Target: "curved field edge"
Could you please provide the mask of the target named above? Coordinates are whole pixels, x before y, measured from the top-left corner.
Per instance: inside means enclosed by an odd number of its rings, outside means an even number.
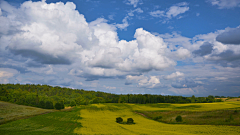
[[[148,118],[153,119],[157,121],[166,123],[171,124],[180,124],[201,125],[229,125],[240,126],[240,102],[223,102],[219,103],[215,103],[211,104],[207,103],[185,104],[157,104],[147,105],[150,106],[157,107],[154,109],[147,109],[149,108],[143,109],[144,107],[142,104],[142,109],[139,109],[135,110],[135,112]],[[175,118],[179,115],[182,116],[183,120],[182,122],[176,122]],[[159,107],[160,109],[155,109]]]
[[[190,134],[240,134],[240,128],[236,126],[226,126],[204,125],[197,125],[167,124],[148,119],[140,115],[133,112],[134,108],[139,105],[117,104],[95,104],[97,105],[92,105],[86,106],[83,110],[82,108],[80,112],[82,119],[77,120],[82,124],[83,127],[74,129],[74,133],[79,134],[129,134],[133,135],[144,134],[152,134],[150,135],[159,134],[169,134],[173,135]],[[127,118],[132,118],[136,124],[130,125],[119,124],[115,122],[117,117],[122,117],[125,122],[127,121]]]

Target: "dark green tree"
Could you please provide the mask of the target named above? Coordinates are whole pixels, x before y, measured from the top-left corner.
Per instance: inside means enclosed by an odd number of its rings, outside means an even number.
[[[55,109],[60,110],[62,109],[62,107],[61,103],[56,103],[55,105]]]
[[[70,105],[71,107],[76,106],[76,102],[75,101],[71,101]]]
[[[128,118],[127,121],[128,124],[133,124],[134,122],[135,121],[131,118]]]
[[[40,109],[41,108],[45,108],[46,106],[44,101],[40,101],[39,104]]]
[[[46,101],[45,105],[47,106],[44,108],[49,109],[54,109],[52,101]]]
[[[117,117],[116,120],[117,123],[120,123],[124,120],[120,117]]]
[[[176,117],[176,121],[178,122],[182,122],[182,117],[180,115]]]

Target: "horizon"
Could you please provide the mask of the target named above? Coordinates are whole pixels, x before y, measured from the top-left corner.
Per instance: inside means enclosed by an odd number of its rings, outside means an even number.
[[[41,84],[45,85],[104,92],[116,94],[155,94],[188,97],[194,95],[197,97],[205,97],[209,95],[218,96],[225,96],[236,97],[240,96],[240,17],[240,0],[206,0],[202,1],[192,0],[157,1],[151,0],[109,0],[103,1],[91,0],[59,0],[0,0],[0,84]]]

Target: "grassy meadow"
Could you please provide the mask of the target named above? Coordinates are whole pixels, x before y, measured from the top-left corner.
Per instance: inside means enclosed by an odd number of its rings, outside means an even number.
[[[148,134],[152,135],[157,134],[171,135],[200,134],[235,134],[233,135],[240,134],[240,130],[239,126],[229,126],[232,125],[239,125],[240,102],[234,102],[205,103],[177,104],[165,104],[161,103],[157,104],[123,104],[113,103],[95,104],[78,106],[68,111],[59,111],[19,120],[0,125],[0,134],[8,134],[10,135],[15,134],[19,135],[24,134],[127,134],[135,135],[142,134]],[[216,124],[218,121],[211,116],[214,116],[222,111],[226,115],[224,111],[228,111],[227,113],[232,114],[233,120],[235,123],[229,125],[225,124],[222,125]],[[202,117],[201,119],[212,119],[215,123],[205,125],[200,125],[196,123],[196,125],[188,125],[191,120],[187,121],[187,115],[193,116],[196,115],[196,120],[193,117],[194,121],[198,121],[197,116],[201,116],[197,113],[201,113]],[[133,118],[135,124],[128,125],[116,123],[116,118],[121,116],[126,123],[127,118]],[[161,114],[163,120],[168,119],[171,117],[174,124],[168,124],[153,120],[152,118]],[[179,123],[175,122],[175,117],[180,114],[183,118],[183,122]],[[227,114],[226,116],[222,116],[220,120],[226,122]],[[235,110],[239,110],[235,116]],[[161,113],[167,113],[168,111],[171,115]],[[144,113],[141,115],[138,113]]]
[[[19,105],[11,103],[0,101],[0,124],[3,124],[7,122],[16,120],[21,119],[22,119],[34,116],[41,114],[50,113],[48,112],[53,112],[53,110],[49,110],[33,107],[21,105]]]

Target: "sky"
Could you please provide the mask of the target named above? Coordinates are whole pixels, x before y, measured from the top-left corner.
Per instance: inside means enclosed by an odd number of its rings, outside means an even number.
[[[200,96],[216,95],[221,96],[240,96],[240,0],[173,0],[169,1],[163,0],[53,0],[35,0],[31,1],[19,0],[0,0],[0,83],[41,84],[79,89],[99,91],[118,94],[159,94],[163,95]]]

